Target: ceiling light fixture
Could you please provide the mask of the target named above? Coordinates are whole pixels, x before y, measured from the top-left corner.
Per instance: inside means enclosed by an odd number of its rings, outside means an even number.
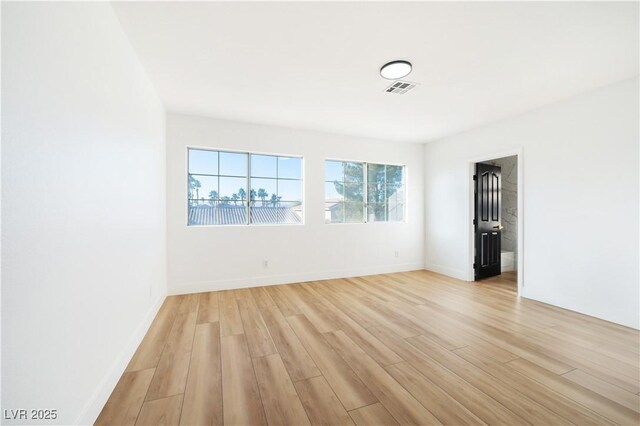
[[[382,66],[380,70],[380,74],[383,78],[392,80],[396,80],[405,77],[411,73],[412,69],[412,65],[410,62],[403,60],[396,60],[388,63]]]

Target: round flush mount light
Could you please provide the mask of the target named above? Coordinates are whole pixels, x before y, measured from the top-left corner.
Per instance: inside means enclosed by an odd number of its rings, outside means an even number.
[[[388,63],[382,66],[380,70],[380,74],[383,78],[392,80],[396,80],[405,77],[411,73],[412,69],[412,65],[410,62],[403,60],[396,60]]]

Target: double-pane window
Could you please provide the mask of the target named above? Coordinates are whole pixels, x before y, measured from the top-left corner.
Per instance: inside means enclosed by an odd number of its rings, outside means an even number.
[[[404,220],[404,166],[332,160],[325,160],[325,223],[357,223],[386,221],[395,222]]]
[[[395,222],[404,220],[404,167],[402,166],[378,164],[367,164],[367,221],[372,222]]]
[[[360,223],[364,221],[365,208],[364,163],[358,162],[348,162],[327,160],[325,163],[325,223]]]
[[[295,157],[206,150],[189,148],[188,153],[188,225],[294,224],[301,224],[303,215],[302,180],[302,158]]]
[[[276,223],[300,223],[302,218],[303,183],[302,178],[302,158],[293,157],[251,154],[250,197],[251,223],[261,224]]]

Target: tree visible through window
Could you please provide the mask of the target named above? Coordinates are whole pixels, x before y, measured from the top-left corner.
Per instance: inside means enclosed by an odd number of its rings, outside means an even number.
[[[195,149],[189,148],[188,153],[188,225],[222,225],[302,223],[302,159],[297,157],[264,155]]]
[[[403,166],[386,165],[378,164],[367,164],[367,220],[372,222],[375,221],[402,221],[404,218],[404,193]]]
[[[325,160],[325,223],[356,223],[380,221],[404,221],[404,166]]]

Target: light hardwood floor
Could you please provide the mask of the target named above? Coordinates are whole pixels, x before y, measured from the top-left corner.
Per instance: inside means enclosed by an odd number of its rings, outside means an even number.
[[[221,424],[356,425],[425,424],[591,425],[640,423],[640,344],[638,331],[516,296],[513,274],[469,284],[427,271],[401,273],[168,297],[99,417],[96,424]]]

